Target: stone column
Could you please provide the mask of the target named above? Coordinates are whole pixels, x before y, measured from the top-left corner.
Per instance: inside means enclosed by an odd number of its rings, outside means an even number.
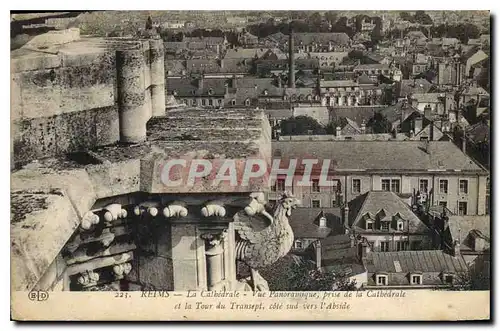
[[[206,246],[205,255],[206,253],[207,267],[207,280],[208,290],[213,289],[215,285],[216,285],[225,279],[224,270],[225,272],[224,263],[225,265],[224,256],[223,242],[228,234],[224,231],[220,234],[214,234],[208,233],[201,236],[204,241],[205,239]]]
[[[151,89],[152,116],[165,116],[165,75],[164,54],[164,50],[163,41],[160,39],[154,39],[149,41],[150,43],[150,55]]]
[[[145,88],[144,73],[145,60],[142,49],[128,49],[126,50],[118,50],[116,56],[118,104],[119,108],[120,140],[123,142],[132,143],[143,142],[146,138],[146,123],[148,119],[144,92]]]

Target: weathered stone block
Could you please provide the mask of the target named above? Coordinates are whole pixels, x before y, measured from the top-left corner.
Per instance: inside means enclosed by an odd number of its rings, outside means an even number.
[[[174,290],[173,279],[172,260],[170,259],[159,257],[145,258],[147,257],[140,257],[139,262],[139,281],[141,284],[148,285],[152,286],[155,290]],[[189,270],[184,271],[189,274],[190,270]]]

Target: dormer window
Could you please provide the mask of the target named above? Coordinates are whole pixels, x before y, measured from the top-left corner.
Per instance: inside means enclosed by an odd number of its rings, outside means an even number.
[[[404,221],[402,220],[398,220],[397,223],[397,230],[399,231],[403,231],[404,229]]]
[[[381,225],[380,230],[383,231],[389,231],[390,227],[390,222],[383,220],[385,221],[381,221]]]
[[[208,91],[209,96],[210,95],[213,95],[214,92],[212,88],[211,87]]]
[[[175,90],[172,92],[174,96],[177,96],[177,90]]]
[[[250,106],[250,100],[248,97],[245,101],[245,106]]]
[[[412,273],[411,275],[410,273],[410,284],[413,285],[422,285],[422,274],[416,274]]]
[[[442,281],[446,284],[453,284],[454,280],[454,275],[450,273],[443,273],[442,276]]]
[[[322,227],[326,227],[326,217],[322,216],[319,220],[319,226]]]
[[[374,228],[374,221],[372,220],[366,220],[366,230],[373,230]]]
[[[263,92],[263,93],[266,97],[268,95],[268,91],[266,88]]]
[[[231,100],[231,105],[235,106],[236,104],[236,100],[234,99]]]
[[[376,277],[376,284],[379,286],[387,286],[388,284],[388,276],[385,274],[377,274]]]

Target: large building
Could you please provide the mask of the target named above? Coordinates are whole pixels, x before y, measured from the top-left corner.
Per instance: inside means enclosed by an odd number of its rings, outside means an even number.
[[[298,169],[291,185],[287,185],[282,174],[277,177],[272,189],[279,192],[284,188],[292,190],[303,202],[304,206],[319,207],[335,207],[369,191],[377,190],[390,191],[404,197],[409,197],[416,191],[431,193],[430,197],[432,205],[445,206],[454,213],[461,215],[484,215],[486,211],[486,196],[488,172],[474,161],[451,142],[447,141],[315,141],[313,145],[308,141],[277,141],[272,144],[274,159],[281,159],[280,168],[286,168],[292,159],[318,159],[320,163],[313,170],[311,184],[306,186],[298,186],[302,169]],[[324,160],[330,160],[329,174],[334,184],[325,185],[321,183],[319,176]],[[275,200],[276,193],[270,191],[269,198]]]

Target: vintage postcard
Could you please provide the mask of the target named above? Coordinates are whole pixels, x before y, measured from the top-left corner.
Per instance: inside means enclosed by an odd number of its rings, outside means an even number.
[[[18,321],[57,320],[204,321],[210,320],[429,321],[490,320],[490,11],[120,11],[11,12],[11,21],[11,245],[11,319]]]

